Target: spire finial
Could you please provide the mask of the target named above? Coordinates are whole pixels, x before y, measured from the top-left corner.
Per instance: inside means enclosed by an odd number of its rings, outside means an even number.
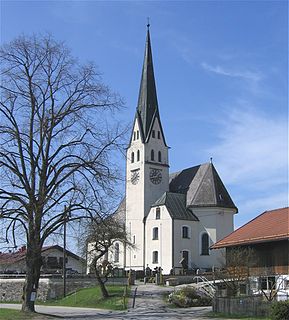
[[[148,30],[150,26],[150,19],[151,18],[147,17],[147,26]]]

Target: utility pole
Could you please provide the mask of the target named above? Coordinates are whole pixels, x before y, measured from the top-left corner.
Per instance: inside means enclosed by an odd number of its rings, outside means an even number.
[[[64,226],[63,235],[63,265],[62,269],[63,277],[63,297],[67,296],[66,295],[66,224],[68,216],[67,215],[67,209],[65,205],[64,210],[64,221],[63,228]]]

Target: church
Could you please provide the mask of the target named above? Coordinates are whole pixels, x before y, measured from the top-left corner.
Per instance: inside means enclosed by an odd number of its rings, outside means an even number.
[[[148,24],[139,95],[129,144],[127,149],[126,166],[126,194],[116,214],[123,215],[127,232],[134,246],[133,248],[126,248],[120,243],[116,242],[109,258],[115,267],[136,270],[144,270],[148,265],[152,270],[160,266],[165,274],[173,273],[178,275],[184,269],[208,269],[219,266],[222,258],[220,250],[209,250],[212,245],[229,234],[234,230],[233,219],[238,210],[225,187],[212,162],[201,164],[173,173],[169,172],[169,151],[161,121],[159,110],[154,74],[149,26]]]

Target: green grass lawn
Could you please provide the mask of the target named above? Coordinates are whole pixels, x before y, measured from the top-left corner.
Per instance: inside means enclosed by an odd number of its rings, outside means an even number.
[[[4,308],[0,308],[0,319],[3,320],[35,320],[40,319],[42,320],[47,319],[51,319],[51,317],[46,317],[40,314],[38,314],[24,313],[18,310],[8,309]]]
[[[38,304],[47,305],[59,306],[82,307],[88,307],[104,309],[117,310],[123,310],[127,308],[128,296],[130,292],[130,288],[127,288],[127,295],[124,299],[124,294],[125,286],[107,286],[110,297],[104,300],[101,296],[100,289],[98,286],[96,287],[84,289],[79,290],[71,294],[64,298],[56,300],[50,300],[44,303],[38,301]]]

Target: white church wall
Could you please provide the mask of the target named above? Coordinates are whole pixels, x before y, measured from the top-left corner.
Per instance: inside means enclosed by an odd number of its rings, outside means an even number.
[[[126,252],[126,256],[125,260],[126,264],[126,269],[142,269],[143,265],[143,254],[142,249],[144,245],[143,217],[144,199],[143,195],[145,182],[144,171],[144,144],[141,142],[140,131],[137,120],[135,122],[132,137],[131,145],[127,152],[126,184],[126,230],[128,234],[135,242],[135,248],[129,248]],[[131,181],[132,175],[134,170],[138,170],[139,177],[137,183],[133,184]],[[134,155],[134,159],[132,159],[132,154]],[[139,161],[138,158],[138,150],[139,152]]]
[[[172,267],[172,220],[165,206],[160,206],[160,219],[156,219],[156,209],[155,207],[151,209],[146,221],[146,250],[145,263],[149,265],[152,270],[157,267],[161,267],[164,274],[168,274]],[[153,240],[153,228],[158,228],[158,239]],[[158,259],[157,263],[153,263],[153,253],[154,251],[158,252]]]
[[[195,266],[194,253],[197,249],[195,236],[196,234],[198,222],[194,221],[182,220],[174,220],[174,264],[176,275],[182,271],[182,266],[180,262],[182,258],[182,252],[185,250],[189,252],[188,266],[190,269]],[[189,226],[189,238],[182,238],[182,226]]]
[[[233,230],[233,215],[234,211],[233,209],[213,208],[194,208],[194,213],[199,219],[198,230],[196,239],[198,248],[195,252],[194,258],[198,263],[198,268],[205,268],[220,267],[223,262],[223,257],[222,250],[209,250],[209,254],[207,255],[202,254],[202,235],[207,232],[209,236],[209,246],[213,245],[216,242],[232,232]]]

